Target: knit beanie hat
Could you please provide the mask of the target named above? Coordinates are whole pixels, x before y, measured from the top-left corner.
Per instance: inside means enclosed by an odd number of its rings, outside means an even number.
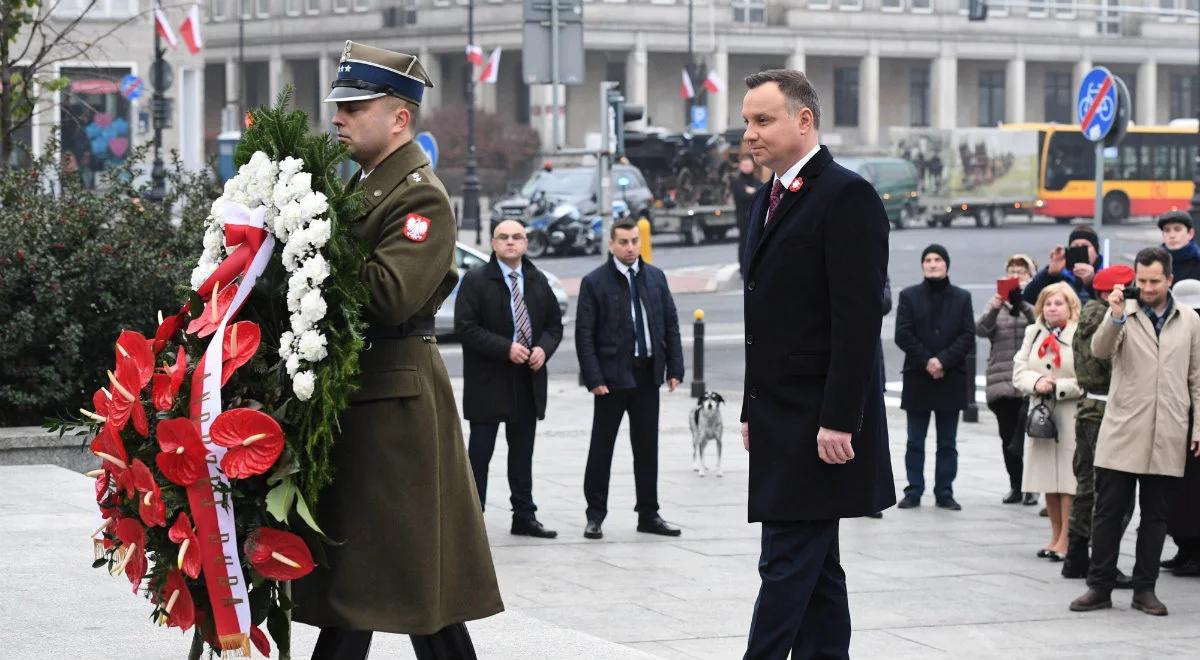
[[[921,261],[923,262],[926,256],[930,254],[938,254],[946,263],[948,269],[950,265],[950,259],[947,250],[939,244],[933,243],[926,247],[921,254]]]
[[[1068,240],[1068,245],[1078,239],[1084,239],[1092,244],[1098,254],[1101,249],[1099,238],[1097,233],[1089,226],[1081,226],[1074,229],[1070,234]]]

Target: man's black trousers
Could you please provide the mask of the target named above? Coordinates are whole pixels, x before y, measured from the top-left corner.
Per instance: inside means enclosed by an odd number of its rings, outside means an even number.
[[[532,393],[532,373],[525,367],[517,369],[514,379],[513,408],[505,426],[508,449],[507,475],[510,488],[510,498],[514,520],[534,520],[536,509],[532,496],[532,460],[537,422],[537,416]],[[485,508],[488,484],[489,463],[493,455],[500,422],[479,422],[471,421],[468,453],[481,505]]]
[[[1095,471],[1095,507],[1092,526],[1092,557],[1087,582],[1089,586],[1105,593],[1111,592],[1115,585],[1121,537],[1125,528],[1122,522],[1136,486],[1139,492],[1140,520],[1137,537],[1135,566],[1132,578],[1135,592],[1153,591],[1158,577],[1160,561],[1166,534],[1168,509],[1171,495],[1179,480],[1175,477],[1137,474],[1097,467]]]
[[[622,419],[628,412],[634,467],[636,498],[635,509],[641,518],[652,518],[658,511],[657,482],[659,400],[659,388],[654,379],[652,360],[634,358],[634,388],[610,390],[607,395],[595,396],[590,444],[584,479],[584,492],[587,505],[586,516],[589,521],[603,522],[607,513],[607,504],[612,458],[617,435]]]
[[[851,633],[845,574],[841,566],[838,540],[839,520],[763,523],[759,567],[761,585],[750,629],[745,660],[786,660],[791,655],[792,660],[828,660],[847,659]]]

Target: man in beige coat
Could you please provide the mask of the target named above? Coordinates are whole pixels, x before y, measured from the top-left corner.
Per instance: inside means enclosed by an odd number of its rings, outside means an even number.
[[[1141,294],[1128,301],[1123,285],[1115,286],[1109,298],[1109,310],[1091,341],[1094,356],[1112,361],[1112,379],[1095,455],[1095,510],[1093,524],[1093,558],[1087,580],[1089,590],[1070,604],[1073,611],[1088,611],[1112,607],[1110,595],[1114,585],[1125,504],[1139,484],[1141,521],[1138,532],[1132,607],[1151,615],[1164,616],[1168,611],[1154,593],[1165,536],[1170,492],[1184,472],[1187,450],[1200,455],[1200,440],[1188,444],[1188,437],[1200,438],[1200,415],[1189,437],[1189,409],[1200,408],[1200,317],[1177,308],[1171,295],[1172,261],[1170,254],[1158,247],[1141,250],[1136,257],[1136,284]]]

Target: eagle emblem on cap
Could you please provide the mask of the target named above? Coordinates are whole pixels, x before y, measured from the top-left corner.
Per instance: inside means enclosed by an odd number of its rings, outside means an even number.
[[[348,58],[352,48],[353,44],[352,40],[347,40],[344,46],[342,53],[341,60],[343,61]]]

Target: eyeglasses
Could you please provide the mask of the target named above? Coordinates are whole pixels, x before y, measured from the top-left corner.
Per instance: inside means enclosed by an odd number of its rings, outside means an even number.
[[[494,236],[494,240],[498,241],[503,242],[510,240],[516,241],[518,242],[526,239],[526,235],[522,234],[505,234],[501,233]]]

